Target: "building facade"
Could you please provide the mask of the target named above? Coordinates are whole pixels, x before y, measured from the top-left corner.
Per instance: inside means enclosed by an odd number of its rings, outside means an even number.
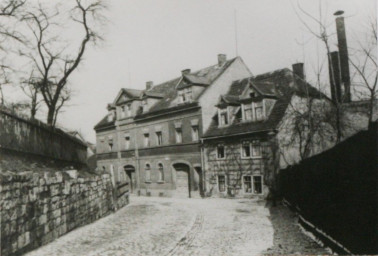
[[[202,170],[203,163],[200,140],[205,130],[209,128],[215,110],[214,106],[217,102],[219,97],[227,92],[232,81],[251,76],[251,73],[240,57],[228,60],[225,55],[219,54],[217,64],[194,72],[188,69],[183,70],[180,76],[167,82],[154,86],[152,82],[146,82],[146,90],[121,89],[114,101],[108,105],[108,114],[95,126],[97,151],[97,167],[111,173],[115,182],[126,180],[130,182],[132,192],[144,195],[164,196],[198,197],[204,194],[204,174]]]
[[[202,138],[203,143],[205,179],[205,185],[208,196],[226,196],[266,198],[270,192],[276,192],[278,184],[276,178],[280,169],[290,164],[301,161],[300,157],[304,147],[308,146],[307,156],[318,153],[333,145],[332,138],[333,131],[331,126],[326,119],[326,113],[332,108],[330,99],[305,82],[303,74],[303,64],[295,64],[292,71],[288,69],[284,69],[236,81],[231,85],[227,94],[221,96],[216,107],[218,112],[212,117],[212,122]],[[321,123],[321,129],[296,133],[296,128],[293,124],[303,124],[306,128],[308,105],[310,101],[314,115],[319,115],[317,122]],[[329,144],[325,145],[314,143],[308,145],[298,139],[301,135],[304,138],[315,137],[322,135]],[[328,129],[324,129],[326,125]]]

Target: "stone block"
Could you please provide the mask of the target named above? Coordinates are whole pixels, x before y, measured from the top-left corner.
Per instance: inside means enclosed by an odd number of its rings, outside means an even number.
[[[41,225],[47,223],[47,216],[48,215],[44,214],[40,216],[39,219],[39,224]]]
[[[53,218],[57,218],[61,216],[61,209],[57,209],[52,212]]]

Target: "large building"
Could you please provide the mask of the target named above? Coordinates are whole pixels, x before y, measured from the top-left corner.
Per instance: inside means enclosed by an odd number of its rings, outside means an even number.
[[[227,93],[221,96],[216,106],[217,111],[213,117],[212,122],[202,138],[205,175],[205,185],[208,195],[247,197],[258,197],[265,198],[269,193],[269,189],[277,189],[277,174],[280,169],[300,161],[300,157],[307,157],[322,151],[334,144],[332,127],[327,119],[327,115],[332,108],[330,99],[310,85],[304,81],[303,63],[293,64],[293,71],[284,69],[239,80],[234,82]],[[315,139],[321,136],[328,143],[324,146]],[[302,129],[315,122],[319,125],[310,129]],[[312,114],[314,118],[309,117],[309,105]]]
[[[179,77],[158,85],[147,81],[145,90],[121,89],[112,103],[108,105],[108,114],[95,126],[97,145],[97,167],[112,173],[115,182],[126,179],[130,181],[132,191],[143,195],[196,197],[204,194],[204,178],[200,139],[205,131],[209,128],[216,110],[215,106],[220,96],[227,93],[232,82],[251,76],[251,73],[240,57],[228,60],[224,54],[218,54],[218,64],[193,72],[189,69],[183,70]]]

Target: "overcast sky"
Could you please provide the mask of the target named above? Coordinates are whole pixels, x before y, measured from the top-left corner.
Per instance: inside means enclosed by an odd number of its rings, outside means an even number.
[[[227,58],[236,57],[236,40],[238,53],[254,75],[286,67],[290,68],[294,62],[305,62],[306,72],[311,74],[316,59],[317,47],[315,39],[300,22],[294,10],[299,2],[303,9],[315,16],[319,17],[319,1],[315,0],[234,0],[110,0],[107,15],[109,22],[104,32],[105,41],[101,47],[91,48],[86,52],[85,60],[69,82],[75,94],[70,104],[57,120],[59,124],[70,129],[79,130],[90,141],[95,142],[94,126],[107,113],[106,104],[112,102],[122,87],[144,89],[146,81],[152,80],[156,84],[179,76],[182,69],[189,68],[193,70],[215,64],[219,53],[227,54]],[[366,30],[366,24],[369,17],[376,17],[376,0],[322,0],[323,16],[330,25],[330,32],[335,30],[333,13],[340,9],[345,11],[346,23],[349,43],[362,32]],[[331,39],[331,46],[335,48],[336,38],[334,35]],[[236,16],[237,40],[235,38],[235,12]],[[318,47],[320,54],[323,46],[319,42]]]

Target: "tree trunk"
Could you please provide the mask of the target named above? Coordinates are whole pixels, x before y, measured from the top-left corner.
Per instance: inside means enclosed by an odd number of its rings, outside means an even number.
[[[50,126],[54,126],[54,120],[55,110],[55,106],[52,106],[48,108],[47,123]]]

